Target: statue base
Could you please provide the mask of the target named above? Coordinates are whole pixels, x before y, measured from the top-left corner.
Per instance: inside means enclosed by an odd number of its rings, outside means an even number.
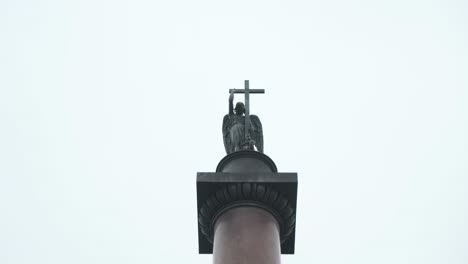
[[[245,150],[229,154],[220,161],[215,172],[197,172],[197,193],[199,254],[213,254],[213,241],[219,241],[215,237],[215,227],[219,219],[225,218],[226,214],[234,209],[241,208],[256,208],[267,212],[278,225],[279,229],[278,241],[281,245],[281,254],[294,254],[295,242],[295,230],[297,187],[297,173],[278,173],[275,163],[266,155],[255,151]]]

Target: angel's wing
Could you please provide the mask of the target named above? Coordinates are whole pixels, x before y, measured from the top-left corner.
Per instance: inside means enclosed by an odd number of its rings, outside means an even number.
[[[231,138],[229,135],[229,131],[232,124],[231,125],[231,120],[228,114],[224,116],[223,121],[222,127],[223,139],[224,144],[227,155],[228,154],[230,153],[231,145],[232,145]]]
[[[263,153],[263,134],[262,125],[257,115],[250,115],[251,126],[251,130],[250,132],[251,138],[255,141],[255,145],[257,149],[259,152]]]

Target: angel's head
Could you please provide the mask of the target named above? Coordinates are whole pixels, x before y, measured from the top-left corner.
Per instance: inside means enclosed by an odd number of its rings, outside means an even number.
[[[236,115],[239,115],[240,116],[244,114],[245,112],[245,110],[244,103],[240,102],[239,101],[236,105],[235,110]]]

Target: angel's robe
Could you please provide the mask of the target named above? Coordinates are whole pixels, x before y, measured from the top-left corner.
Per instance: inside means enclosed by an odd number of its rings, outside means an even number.
[[[229,117],[231,126],[229,130],[229,135],[232,149],[231,150],[232,152],[237,151],[242,149],[242,144],[244,139],[245,125],[245,116],[239,116],[235,114],[230,114]]]
[[[250,127],[248,135],[250,136],[246,140],[245,122],[245,116],[241,116],[234,114],[228,114],[224,116],[223,123],[223,137],[225,148],[227,154],[242,150],[245,146],[247,140],[249,140],[249,149],[253,149],[254,144],[259,152],[263,153],[263,136],[262,127],[261,123],[259,119],[256,115],[250,115]]]

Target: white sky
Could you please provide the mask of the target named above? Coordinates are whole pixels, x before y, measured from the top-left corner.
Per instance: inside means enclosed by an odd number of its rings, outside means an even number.
[[[227,111],[228,88],[241,87],[248,78],[252,88],[265,88],[267,94],[251,96],[251,112],[262,118],[266,154],[273,158],[282,172],[298,171],[299,181],[296,255],[283,257],[283,263],[350,264],[464,264],[468,262],[468,64],[468,3],[464,1],[348,1],[344,0],[292,1],[90,1],[18,1],[1,0],[0,6],[0,264],[211,263],[211,255],[198,255],[195,181],[196,171],[213,171],[224,154],[221,132],[222,117]]]

